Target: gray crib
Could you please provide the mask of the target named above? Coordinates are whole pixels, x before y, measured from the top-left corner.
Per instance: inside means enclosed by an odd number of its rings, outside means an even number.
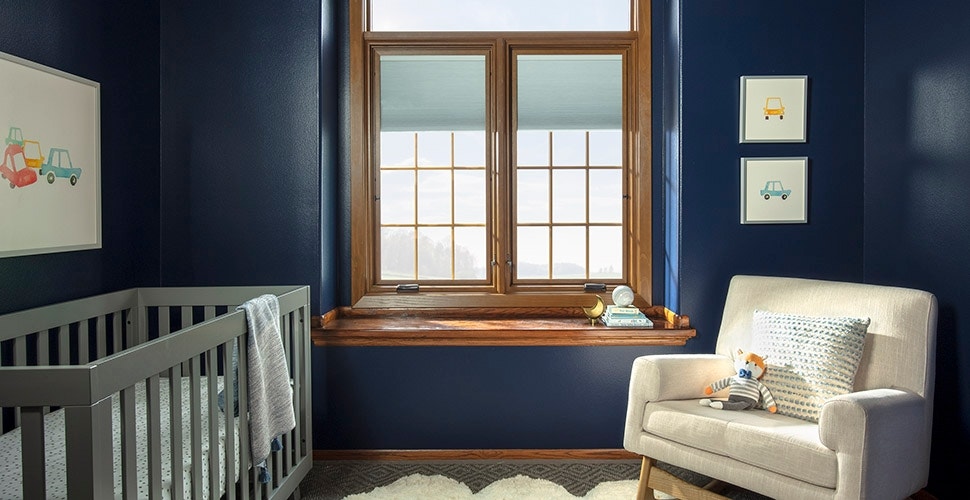
[[[310,290],[305,286],[137,288],[32,309],[0,316],[0,497],[93,499],[120,498],[172,498],[279,499],[299,496],[299,485],[312,466],[312,441],[310,347]],[[247,415],[247,324],[245,312],[235,307],[262,294],[277,295],[280,307],[280,329],[291,377],[297,427],[281,437],[282,447],[267,460],[270,482],[260,482],[249,452],[248,419],[235,417],[231,409],[234,380],[238,380],[238,415]],[[238,346],[238,363],[232,363],[234,346]],[[228,404],[219,401],[225,394]]]

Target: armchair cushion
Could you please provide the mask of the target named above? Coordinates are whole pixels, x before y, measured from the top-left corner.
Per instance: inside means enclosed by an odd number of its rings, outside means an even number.
[[[855,377],[863,352],[867,330],[870,323],[869,318],[829,317],[782,314],[756,309],[753,322],[756,351],[765,356],[768,367],[762,381],[770,390],[778,408],[778,413],[814,422],[818,421],[822,405],[828,398],[852,392]]]
[[[825,488],[835,488],[839,472],[836,452],[821,444],[818,425],[804,420],[770,413],[760,410],[737,412],[719,410],[699,405],[696,400],[654,402],[646,406],[643,429],[647,433],[688,447],[728,458],[736,462],[752,465],[752,469],[764,469]]]

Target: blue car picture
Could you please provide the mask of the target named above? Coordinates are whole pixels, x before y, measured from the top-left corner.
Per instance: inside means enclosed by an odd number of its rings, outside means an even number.
[[[782,200],[786,200],[791,193],[791,189],[785,189],[780,181],[776,180],[772,181],[767,181],[764,188],[759,191],[766,201],[772,196],[780,196]]]
[[[68,150],[61,148],[51,148],[47,159],[41,167],[40,173],[42,177],[46,177],[49,184],[53,183],[56,177],[67,178],[72,186],[76,185],[81,174],[81,168],[73,167]]]

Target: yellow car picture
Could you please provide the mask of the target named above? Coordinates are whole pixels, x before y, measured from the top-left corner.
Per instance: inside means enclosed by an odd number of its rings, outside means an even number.
[[[23,140],[23,151],[25,160],[27,167],[40,169],[45,159],[41,153],[41,149],[38,141],[30,140]]]
[[[765,105],[763,109],[765,119],[768,120],[772,115],[777,116],[783,121],[785,108],[783,105],[780,97],[767,97]]]

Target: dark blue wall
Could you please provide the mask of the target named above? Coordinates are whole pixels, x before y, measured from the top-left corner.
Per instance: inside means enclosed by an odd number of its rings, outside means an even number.
[[[970,362],[970,269],[967,258],[970,243],[970,92],[970,3],[959,0],[916,3],[900,1],[867,1],[866,31],[865,252],[865,281],[912,286],[936,293],[940,305],[933,454],[929,491],[941,498],[965,497],[960,479],[966,472],[967,459],[959,459],[970,445],[970,384],[966,383]]]
[[[905,2],[654,0],[655,122],[655,159],[655,231],[666,243],[653,253],[676,252],[655,265],[655,295],[691,317],[699,335],[684,348],[581,347],[479,348],[315,348],[313,354],[316,449],[441,448],[619,448],[631,359],[646,353],[711,351],[729,278],[740,272],[890,283],[924,288],[939,295],[941,307],[934,454],[930,491],[944,498],[954,490],[962,462],[944,459],[965,450],[970,432],[970,393],[964,372],[970,364],[970,333],[959,318],[970,314],[964,254],[970,246],[969,179],[970,68],[969,7],[957,0],[916,5]],[[288,3],[99,2],[43,0],[2,4],[0,50],[102,83],[103,250],[0,259],[0,313],[129,286],[285,283],[312,285],[314,315],[349,301],[348,107],[346,2]],[[740,75],[809,75],[809,142],[802,144],[737,144],[739,79]],[[744,226],[739,223],[739,158],[743,156],[809,156],[809,224]]]
[[[8,312],[134,286],[157,285],[159,277],[158,230],[159,154],[158,133],[159,84],[158,53],[159,22],[157,2],[103,2],[95,0],[38,0],[21,2],[3,2],[0,6],[0,51],[100,83],[102,243],[101,249],[4,258],[0,259],[0,313]]]

